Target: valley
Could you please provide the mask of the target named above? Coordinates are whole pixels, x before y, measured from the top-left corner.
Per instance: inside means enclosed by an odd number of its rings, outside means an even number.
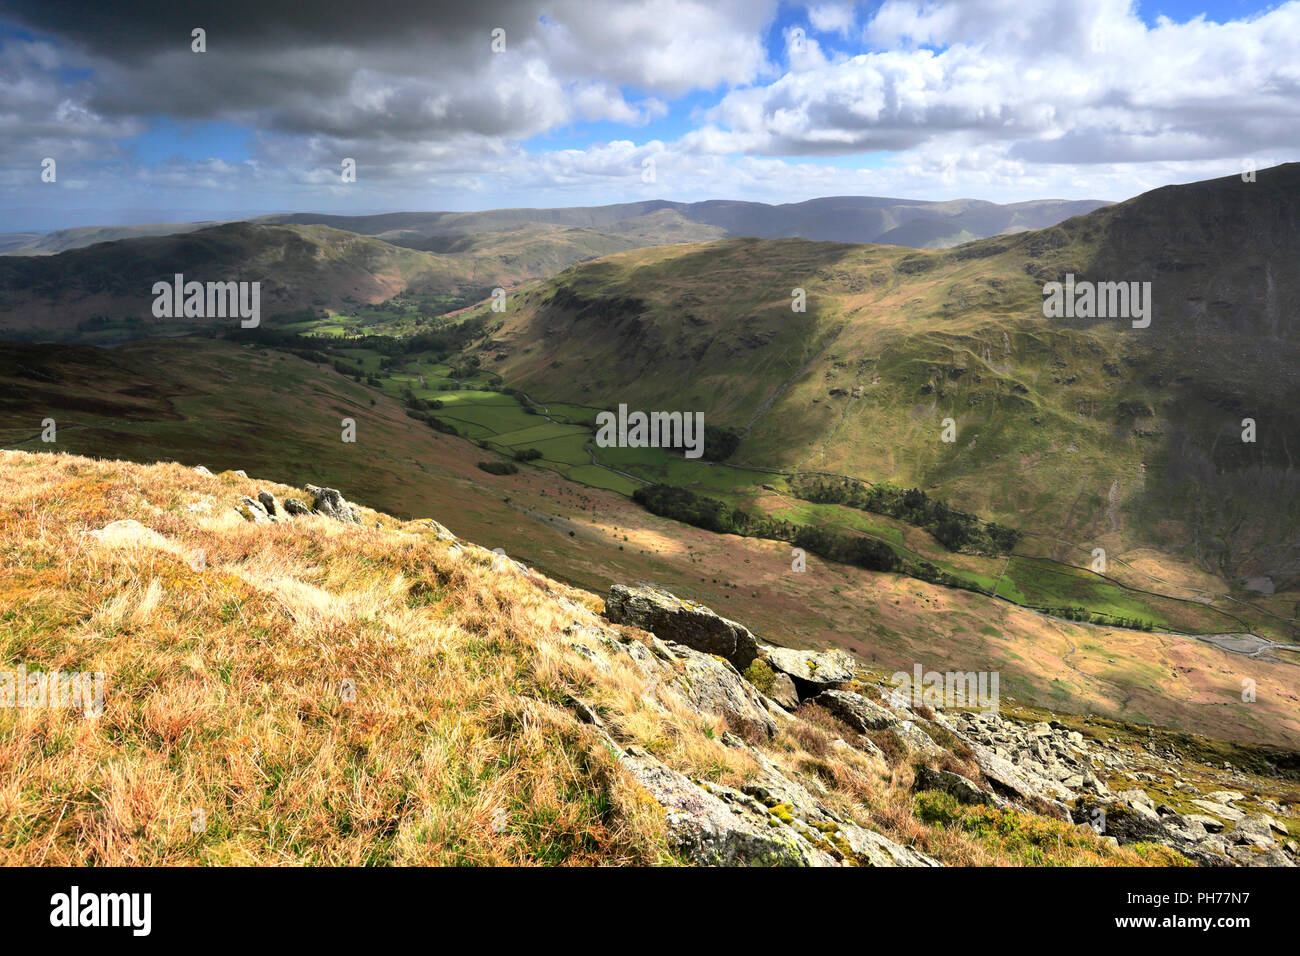
[[[1223,180],[1158,191],[1054,225],[935,251],[785,238],[718,238],[681,231],[670,244],[622,211],[582,222],[521,222],[514,213],[474,224],[414,214],[349,223],[374,237],[338,231],[336,220],[234,223],[178,235],[127,239],[50,256],[0,259],[0,272],[25,290],[3,312],[30,324],[59,276],[77,276],[48,301],[61,318],[38,334],[112,346],[13,344],[0,349],[0,445],[43,451],[41,421],[58,422],[57,448],[76,454],[254,469],[284,481],[342,487],[358,501],[403,517],[435,516],[463,534],[597,593],[614,580],[652,580],[720,609],[743,604],[748,621],[781,644],[847,647],[888,668],[930,658],[964,669],[1000,668],[1008,693],[1033,704],[1257,742],[1296,739],[1300,597],[1288,435],[1297,435],[1294,330],[1246,291],[1238,311],[1207,301],[1204,288],[1245,287],[1258,269],[1273,274],[1273,295],[1289,290],[1284,237],[1293,234],[1300,165],[1265,171],[1250,194]],[[228,262],[233,276],[271,276],[261,328],[80,320],[96,294],[118,295],[167,264]],[[1262,262],[1238,262],[1185,242],[1180,262],[1164,263],[1160,245],[1132,245],[1193,208],[1210,217],[1239,202],[1284,208]],[[1051,278],[1153,273],[1154,324],[1045,317],[1042,286]],[[702,459],[653,447],[600,447],[596,416],[620,405],[703,414],[707,433]],[[1249,411],[1261,424],[1257,442],[1235,448],[1224,436]],[[617,227],[634,238],[613,245],[585,230]],[[631,209],[661,226],[680,209]],[[1243,701],[1244,681],[1268,691]],[[1269,348],[1237,347],[1265,336]]]
[[[555,423],[527,412],[517,398],[490,389],[486,376],[453,381],[447,365],[418,360],[369,388],[327,363],[309,362],[287,351],[194,338],[129,344],[110,350],[68,346],[6,346],[0,354],[0,445],[48,451],[28,422],[37,407],[59,423],[57,448],[70,453],[253,469],[293,484],[314,483],[346,488],[350,496],[403,517],[435,516],[455,531],[524,560],[571,584],[601,593],[611,581],[649,579],[722,610],[736,608],[759,633],[786,645],[847,647],[872,666],[891,671],[919,660],[959,669],[1000,669],[1006,696],[1063,712],[1091,713],[1254,743],[1300,742],[1300,672],[1281,650],[1255,658],[1227,652],[1193,637],[1091,625],[1047,615],[971,590],[944,587],[892,573],[875,573],[809,555],[806,573],[792,572],[789,543],[706,531],[652,515],[626,497],[628,485],[668,477],[721,496],[755,487],[769,508],[787,507],[793,519],[841,522],[947,564],[1002,594],[1033,579],[1005,569],[1010,561],[949,553],[925,531],[884,516],[793,499],[782,475],[693,462],[649,448],[663,459],[595,465],[580,453],[592,430],[581,406],[547,407]],[[409,413],[406,392],[432,400],[467,437],[443,434]],[[519,462],[516,475],[490,476],[479,467],[485,456],[513,461],[513,450],[543,447],[545,458]],[[338,339],[341,363],[379,370],[382,357]],[[1054,600],[1095,598],[1055,588],[1055,579],[1096,577],[1060,565],[1047,586]],[[1256,702],[1241,702],[1240,683],[1248,677],[1261,689]],[[1119,587],[1108,600],[1132,612],[1133,592]],[[357,443],[340,442],[341,419],[355,419]],[[1152,597],[1139,613],[1183,602]],[[1153,572],[1152,556],[1142,556],[1132,574]],[[1190,576],[1177,582],[1187,589],[1210,583]],[[1203,617],[1206,633],[1231,631]]]

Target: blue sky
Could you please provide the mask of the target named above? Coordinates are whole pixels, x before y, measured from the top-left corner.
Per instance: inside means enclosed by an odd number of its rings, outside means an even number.
[[[575,0],[536,4],[455,6],[444,17],[391,0],[374,0],[359,22],[349,3],[296,19],[290,6],[232,3],[169,20],[166,4],[134,24],[102,17],[95,3],[72,15],[20,0],[0,22],[0,130],[0,233],[109,222],[229,217],[291,209],[359,213],[409,209],[592,204],[650,198],[796,201],[820,195],[863,194],[940,199],[1125,198],[1161,184],[1233,174],[1245,163],[1268,165],[1295,157],[1300,86],[1300,3],[1090,0],[827,3],[654,0],[609,5],[601,18]],[[208,24],[208,51],[191,52],[189,30],[196,19]],[[507,33],[506,50],[492,53],[487,37],[498,22]],[[344,157],[357,160],[358,181],[345,184],[338,172]],[[57,181],[41,182],[39,164],[56,159]]]

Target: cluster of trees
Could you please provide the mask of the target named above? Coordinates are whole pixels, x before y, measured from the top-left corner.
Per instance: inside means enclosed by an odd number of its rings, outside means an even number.
[[[496,475],[509,475],[516,474],[519,470],[517,466],[511,462],[490,460],[477,462],[478,468],[488,473]]]
[[[884,542],[822,526],[803,526],[785,520],[762,516],[677,486],[656,484],[634,490],[633,499],[653,513],[717,532],[782,540],[826,559],[871,570],[901,573],[936,585],[979,591],[975,583],[945,571],[931,562],[902,554]]]
[[[408,387],[404,393],[404,401],[408,409],[423,412],[440,409],[444,407],[444,402],[436,399],[428,400],[419,397],[415,395],[412,389]]]
[[[420,411],[409,407],[405,413],[410,417],[423,422],[437,432],[454,436],[460,435],[458,431],[454,425],[442,421],[430,412]]]
[[[849,477],[801,476],[791,482],[792,491],[800,498],[817,503],[833,503],[888,516],[925,529],[951,551],[984,554],[1003,554],[1011,552],[1022,536],[1019,531],[993,522],[984,522],[976,516],[953,508],[915,488],[905,489],[885,483],[872,485]]]
[[[458,430],[454,426],[439,419],[432,412],[443,407],[444,403],[439,400],[429,400],[418,398],[408,386],[404,394],[407,415],[417,420],[422,421],[438,432],[455,436],[459,434]]]
[[[482,334],[483,318],[472,318],[457,322],[449,322],[432,329],[404,337],[371,334],[351,336],[345,340],[348,347],[369,349],[394,359],[413,354],[431,352],[438,361],[461,350]],[[318,352],[338,341],[277,328],[286,324],[323,319],[329,316],[324,311],[307,308],[273,315],[255,329],[229,328],[224,331],[225,337],[262,346]],[[468,364],[477,367],[476,357]],[[391,361],[386,367],[401,363]]]
[[[1154,628],[1153,622],[1140,618],[1094,612],[1080,606],[1043,606],[1035,608],[1044,613],[1069,620],[1122,628],[1141,630],[1151,632]]]
[[[740,444],[741,434],[739,430],[728,427],[713,426],[706,423],[704,429],[704,441],[702,457],[707,460],[719,462],[728,460],[734,453]]]
[[[223,337],[243,343],[249,343],[259,347],[280,349],[310,361],[321,363],[331,362],[331,358],[322,347],[325,343],[320,338],[304,335],[294,332],[274,329],[263,324],[251,329],[229,328],[225,330]]]
[[[894,549],[879,541],[822,527],[801,526],[785,520],[756,515],[748,511],[678,486],[656,484],[634,490],[633,499],[653,513],[717,532],[782,540],[827,559],[880,571],[903,570],[903,561]]]
[[[382,383],[380,376],[374,372],[366,372],[363,367],[351,364],[344,360],[336,359],[333,363],[335,370],[341,374],[351,377],[359,383],[363,381],[363,376],[366,384],[372,387],[380,387]]]

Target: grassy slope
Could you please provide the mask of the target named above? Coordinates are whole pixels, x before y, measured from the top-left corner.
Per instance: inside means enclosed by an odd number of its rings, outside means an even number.
[[[1295,718],[1300,682],[1296,667],[1229,654],[1192,639],[1091,627],[1049,619],[989,598],[810,559],[808,573],[792,574],[788,544],[714,534],[651,516],[621,495],[558,481],[551,471],[526,465],[514,477],[489,476],[475,466],[491,454],[465,441],[442,436],[407,416],[390,396],[295,357],[218,341],[188,340],[132,344],[113,350],[67,347],[10,346],[0,351],[0,446],[49,451],[39,438],[42,417],[57,419],[59,451],[108,457],[182,462],[339,487],[356,500],[400,516],[439,515],[453,530],[489,547],[501,547],[563,580],[602,593],[614,582],[652,579],[749,624],[763,637],[791,645],[842,645],[884,668],[909,670],[919,660],[929,669],[1000,670],[1005,694],[1067,710],[1157,723],[1231,739],[1300,745],[1300,725]],[[1241,681],[1248,677],[1259,683],[1259,700],[1248,705],[1240,700]],[[356,419],[358,443],[340,442],[340,419]],[[924,534],[897,525],[898,536]]]
[[[683,705],[684,698],[662,680],[651,686],[627,663],[599,666],[562,637],[562,626],[597,624],[598,600],[536,575],[514,573],[487,550],[442,539],[429,521],[404,522],[368,511],[360,528],[312,516],[277,525],[246,524],[230,506],[237,496],[267,489],[284,498],[300,489],[231,475],[203,477],[184,467],[5,452],[0,453],[0,660],[34,670],[105,674],[104,713],[91,719],[70,708],[0,708],[0,862],[7,864],[607,864],[669,862],[662,811],[631,781],[593,728],[583,725],[564,704],[575,694],[590,702],[619,743],[640,745],[692,777],[737,785],[760,774],[753,757],[718,742],[726,722]],[[763,749],[784,772],[817,779],[820,797],[839,813],[954,864],[1162,864],[1177,860],[1162,848],[1110,848],[1087,829],[1013,812],[949,812],[946,827],[926,824],[902,753],[891,762],[829,747],[834,721],[821,728],[794,721]]]

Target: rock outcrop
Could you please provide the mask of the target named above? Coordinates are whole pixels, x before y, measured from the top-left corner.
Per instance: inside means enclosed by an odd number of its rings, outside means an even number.
[[[246,520],[255,523],[277,522],[311,514],[316,514],[342,522],[360,524],[362,519],[353,506],[345,500],[339,490],[308,485],[305,490],[313,496],[313,504],[310,508],[299,498],[287,497],[282,504],[272,493],[265,490],[258,491],[256,498],[241,495],[234,509]],[[242,477],[247,477],[241,472],[233,472]]]
[[[669,592],[648,583],[633,586],[613,585],[606,600],[606,615],[611,622],[634,626],[650,632],[664,640],[670,640],[704,652],[724,658],[740,671],[746,669],[759,654],[758,642],[750,631],[742,625],[722,617],[703,605],[683,600]]]
[[[939,713],[935,718],[970,748],[983,776],[1000,795],[1050,811],[1124,845],[1137,842],[1157,843],[1176,850],[1197,863],[1212,866],[1295,866],[1296,854],[1277,842],[1278,831],[1269,826],[1267,814],[1251,816],[1230,804],[1245,797],[1236,791],[1213,791],[1186,802],[1205,813],[1180,812],[1158,803],[1143,789],[1132,785],[1113,792],[1100,775],[1132,781],[1180,778],[1178,765],[1148,751],[1135,757],[1124,754],[1118,747],[1088,741],[1081,733],[1043,722],[1027,726],[994,713]]]
[[[722,717],[732,729],[721,736],[723,745],[744,752],[759,767],[755,778],[739,786],[727,786],[708,780],[692,779],[669,767],[642,747],[619,744],[590,706],[576,699],[569,704],[580,719],[603,733],[623,766],[664,810],[673,850],[699,865],[887,866],[937,866],[932,858],[851,821],[828,807],[809,785],[781,769],[747,738],[762,741],[784,723],[797,721],[747,683],[731,663],[709,653],[652,636],[647,644],[610,629],[575,623],[564,630],[571,648],[601,668],[612,668],[616,659],[631,663],[650,687],[675,695],[699,710]]]

